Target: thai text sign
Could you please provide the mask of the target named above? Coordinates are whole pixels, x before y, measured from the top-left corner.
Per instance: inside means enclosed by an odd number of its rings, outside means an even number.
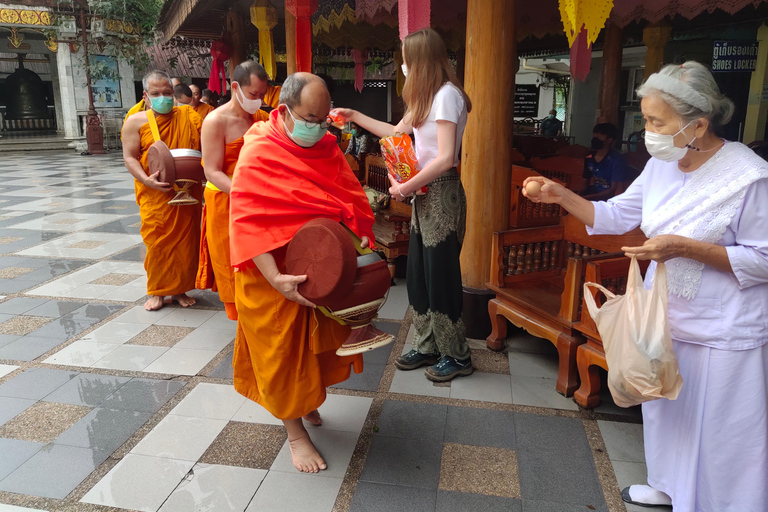
[[[755,70],[757,61],[758,47],[758,43],[750,43],[727,41],[715,41],[713,54],[712,67],[712,72],[750,72]]]
[[[539,89],[537,85],[533,84],[516,84],[514,111],[514,117],[537,117],[539,108]]]

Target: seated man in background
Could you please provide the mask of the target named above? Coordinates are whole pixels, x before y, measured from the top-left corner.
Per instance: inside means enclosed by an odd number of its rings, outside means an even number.
[[[549,115],[543,120],[542,120],[539,133],[547,137],[552,138],[556,137],[560,135],[562,131],[562,122],[556,118],[557,111],[553,109],[549,111]]]
[[[600,201],[609,199],[622,193],[628,184],[628,167],[623,157],[614,147],[614,143],[619,137],[617,127],[610,123],[600,123],[594,127],[591,145],[593,151],[585,159],[584,178],[588,180],[586,186],[579,194],[586,199],[593,201]]]

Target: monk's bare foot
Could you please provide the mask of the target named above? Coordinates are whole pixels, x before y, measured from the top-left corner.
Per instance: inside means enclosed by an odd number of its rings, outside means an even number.
[[[304,435],[295,439],[288,438],[288,440],[294,466],[301,472],[316,473],[327,468],[327,465],[311,441],[308,434],[305,430]]]
[[[171,300],[178,302],[180,306],[186,308],[196,304],[196,299],[190,297],[185,294],[178,295],[174,295]]]
[[[321,426],[323,422],[317,409],[302,417],[304,420],[310,423],[315,426]]]
[[[163,306],[163,296],[149,296],[149,299],[146,301],[144,306],[146,311],[153,311],[161,309]]]

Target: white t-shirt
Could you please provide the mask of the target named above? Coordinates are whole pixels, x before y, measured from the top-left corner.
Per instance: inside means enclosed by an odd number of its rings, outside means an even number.
[[[429,115],[419,128],[414,128],[416,153],[420,167],[423,169],[438,156],[437,120],[449,121],[457,125],[455,154],[454,159],[454,167],[460,163],[460,147],[467,120],[467,110],[463,95],[459,89],[450,82],[446,82],[435,95]]]

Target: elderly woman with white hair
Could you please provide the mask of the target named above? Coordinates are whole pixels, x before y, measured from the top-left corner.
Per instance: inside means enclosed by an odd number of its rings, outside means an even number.
[[[652,260],[644,284],[649,288],[658,262],[666,262],[669,298],[668,319],[684,385],[677,400],[662,399],[642,404],[648,485],[632,485],[621,492],[625,501],[642,505],[672,505],[675,512],[755,512],[768,510],[768,163],[740,143],[724,141],[714,131],[731,119],[734,104],[721,94],[709,69],[695,62],[671,65],[654,74],[637,90],[646,124],[645,144],[652,157],[641,174],[623,194],[605,202],[589,202],[561,186],[542,177],[528,178],[543,185],[533,200],[559,204],[588,225],[590,234],[622,234],[639,226],[650,239],[641,247],[623,248],[628,256]]]

